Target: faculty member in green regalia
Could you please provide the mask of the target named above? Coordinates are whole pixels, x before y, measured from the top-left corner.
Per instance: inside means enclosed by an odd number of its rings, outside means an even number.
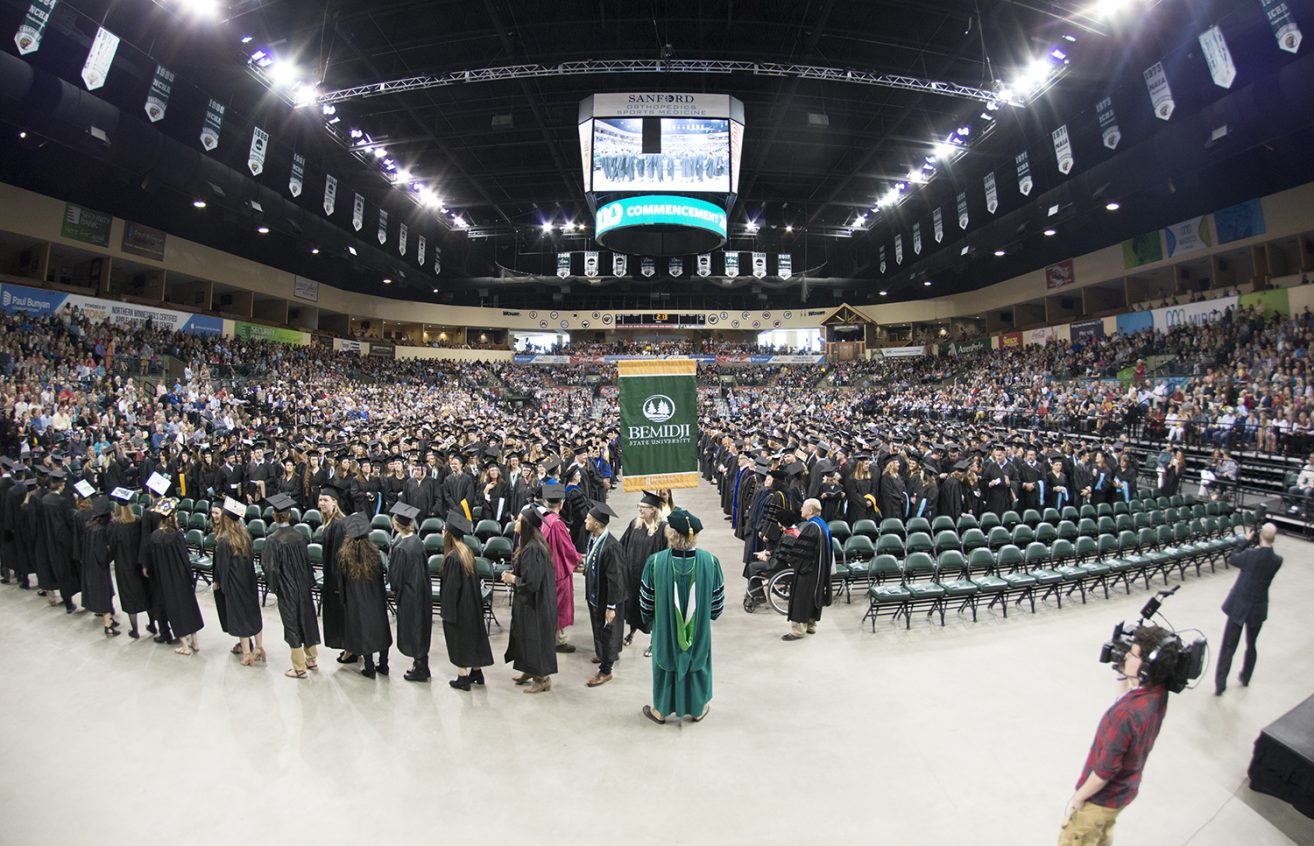
[[[703,527],[699,519],[684,509],[675,509],[667,519],[668,549],[654,554],[645,562],[640,589],[640,608],[644,623],[652,626],[653,703],[643,708],[644,716],[662,725],[671,717],[690,716],[696,723],[707,715],[713,693],[711,659],[711,621],[720,616],[724,603],[724,580],[719,560],[709,552],[696,548],[696,537]]]

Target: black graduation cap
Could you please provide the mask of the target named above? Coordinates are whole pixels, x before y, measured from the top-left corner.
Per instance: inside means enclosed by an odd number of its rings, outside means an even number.
[[[365,537],[369,535],[371,528],[370,521],[363,512],[358,512],[349,516],[346,520],[345,525],[345,529],[349,537],[357,539]]]
[[[321,486],[320,491],[320,495],[334,497],[340,504],[344,499],[346,493],[343,489],[339,487],[336,480],[330,480]]]
[[[953,469],[956,471],[963,472],[967,471],[970,467],[971,463],[969,460],[960,460],[953,465]]]
[[[1048,460],[1051,462],[1060,461],[1060,462],[1065,460],[1065,456],[1059,453],[1053,453],[1048,456]]]
[[[92,499],[92,510],[93,516],[103,516],[111,513],[113,507],[109,498],[103,496]]]
[[[66,473],[60,469],[52,469],[48,474],[51,479],[61,481],[66,478]]]
[[[563,485],[554,483],[550,483],[541,485],[541,495],[544,500],[561,500],[565,498],[565,489]]]
[[[923,462],[922,467],[926,472],[939,475],[940,470],[939,468],[934,462]]]
[[[604,525],[608,525],[610,518],[620,516],[607,503],[600,501],[594,501],[592,507],[588,513],[596,521]]]
[[[462,536],[473,534],[473,527],[469,519],[460,510],[449,510],[444,522],[445,529]]]
[[[802,475],[805,471],[805,467],[803,463],[799,462],[793,462],[787,466],[786,471],[790,476],[797,476]]]
[[[116,487],[109,494],[110,498],[121,502],[125,504],[129,503],[134,495],[134,490],[122,487]]]
[[[660,497],[654,493],[648,492],[644,492],[640,502],[640,504],[656,508],[660,507],[663,503]]]
[[[290,496],[284,493],[277,493],[266,498],[265,502],[277,512],[288,511],[295,507],[296,503]]]
[[[420,512],[418,508],[412,505],[399,501],[390,509],[390,513],[396,517],[406,521],[413,522]]]

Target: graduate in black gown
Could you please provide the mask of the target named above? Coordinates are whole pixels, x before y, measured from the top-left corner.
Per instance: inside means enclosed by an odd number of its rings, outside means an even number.
[[[414,464],[411,468],[411,476],[404,484],[399,500],[407,503],[419,509],[421,519],[435,515],[441,494],[437,480],[426,475],[424,464]]]
[[[965,510],[965,501],[963,487],[966,472],[970,465],[970,461],[960,460],[953,465],[952,470],[939,484],[938,499],[936,510],[937,514],[947,516],[956,522]]]
[[[203,628],[204,623],[195,593],[190,562],[183,534],[179,529],[175,514],[177,500],[165,497],[156,503],[152,510],[160,517],[159,526],[151,535],[147,550],[152,587],[161,598],[167,623],[174,637],[187,639],[175,651],[181,655],[191,655],[198,647],[196,633]]]
[[[212,590],[218,606],[221,596],[225,610],[221,623],[228,634],[239,639],[231,652],[242,655],[241,664],[247,666],[267,661],[262,638],[263,618],[260,607],[258,586],[254,563],[251,537],[242,521],[246,506],[231,497],[225,499],[215,530],[216,534]]]
[[[74,564],[75,529],[72,512],[63,491],[66,477],[64,471],[57,469],[49,472],[49,490],[41,499],[39,512],[41,532],[44,538],[49,586],[43,585],[47,591],[57,589],[67,613],[72,614],[76,609],[73,599],[80,591],[80,573],[76,571]],[[49,604],[54,605],[59,603],[52,597]]]
[[[23,505],[26,533],[30,540],[32,570],[36,577],[40,596],[48,596],[50,592],[58,588],[46,554],[46,536],[41,515],[43,498],[49,492],[47,471],[39,465],[34,471],[35,477],[31,490]]]
[[[432,632],[432,587],[428,573],[427,560],[423,544],[416,533],[419,509],[405,503],[397,503],[391,512],[395,534],[390,548],[388,566],[388,582],[396,598],[397,645],[402,654],[413,659],[413,667],[404,674],[405,681],[428,682],[431,676],[428,661]]]
[[[879,508],[883,519],[896,518],[901,520],[906,518],[908,501],[904,480],[899,474],[899,461],[890,459],[885,465],[879,480],[878,495]]]
[[[361,512],[347,518],[344,525],[346,535],[336,556],[341,579],[345,626],[343,636],[346,649],[354,656],[363,656],[364,664],[361,674],[368,678],[375,678],[377,672],[389,675],[388,653],[393,641],[389,622],[381,553],[370,539],[370,520]]]
[[[589,608],[598,671],[586,684],[590,687],[597,687],[613,679],[613,668],[621,653],[624,628],[622,616],[626,594],[626,570],[623,546],[607,531],[610,519],[619,515],[605,502],[595,501],[586,518],[586,527],[590,536],[584,559],[586,601]]]
[[[321,597],[323,621],[323,643],[327,648],[343,650],[336,660],[340,664],[355,663],[359,658],[345,647],[345,608],[343,600],[342,581],[339,565],[339,552],[345,539],[345,517],[341,504],[346,495],[332,482],[322,485],[317,504],[323,518],[322,557],[324,570]]]
[[[5,531],[8,542],[4,547],[2,553],[7,566],[14,571],[19,587],[24,590],[30,589],[30,576],[33,571],[31,556],[33,542],[30,533],[24,502],[28,499],[30,488],[26,478],[19,478],[6,494],[2,505],[6,512]],[[20,470],[21,476],[27,476]]]
[[[503,582],[514,587],[511,622],[507,649],[503,658],[521,673],[513,680],[520,685],[529,684],[525,693],[541,693],[551,689],[550,676],[558,671],[555,651],[557,611],[556,576],[550,552],[542,535],[543,513],[537,505],[529,505],[520,512],[516,522],[517,548],[512,558],[513,568],[501,575]]]
[[[477,574],[473,553],[463,540],[464,536],[473,532],[473,527],[460,512],[453,511],[448,514],[443,533],[444,559],[441,571],[440,602],[448,660],[457,668],[457,677],[449,682],[450,687],[468,692],[472,684],[485,685],[483,667],[492,665],[493,659],[484,620],[482,586]]]
[[[661,519],[659,509],[662,500],[653,493],[645,492],[638,506],[639,516],[628,525],[619,540],[625,562],[627,593],[624,618],[629,630],[624,642],[626,646],[631,645],[636,631],[650,632],[650,628],[643,624],[637,589],[644,566],[649,556],[666,548],[665,521]]]
[[[591,506],[584,484],[581,465],[573,464],[568,466],[564,472],[565,500],[560,514],[570,531],[576,551],[583,554],[588,534],[583,521]]]
[[[261,559],[267,585],[275,595],[286,642],[291,649],[292,668],[285,673],[288,678],[305,679],[309,670],[317,670],[317,647],[320,641],[319,629],[312,589],[314,575],[308,553],[308,544],[304,537],[291,527],[290,512],[296,501],[288,495],[279,494],[269,498],[266,503],[274,510],[275,531],[267,537]]]
[[[870,454],[861,453],[854,456],[855,465],[853,472],[844,479],[846,519],[851,525],[862,519],[874,519],[876,504],[876,481],[871,478]]]
[[[108,497],[98,497],[93,501],[90,511],[91,516],[82,528],[79,546],[79,556],[81,565],[82,603],[87,610],[102,616],[103,632],[106,638],[119,636],[118,624],[114,617],[113,599],[115,594],[111,575],[110,560],[109,519],[113,507]]]
[[[1004,447],[997,443],[993,448],[993,457],[984,464],[979,484],[983,501],[982,507],[985,512],[991,512],[1001,516],[1013,507],[1014,496],[1013,487],[1015,476],[1011,466],[1004,458]]]
[[[116,505],[115,515],[108,528],[110,558],[113,563],[114,575],[118,588],[118,595],[122,609],[129,616],[130,624],[129,636],[134,639],[140,638],[136,617],[143,612],[150,612],[151,604],[150,587],[139,560],[142,537],[141,532],[141,521],[129,507],[133,492],[123,488],[115,488],[109,496]]]

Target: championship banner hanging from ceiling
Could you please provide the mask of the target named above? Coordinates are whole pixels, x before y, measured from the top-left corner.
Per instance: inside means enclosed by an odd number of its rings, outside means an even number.
[[[175,76],[162,65],[157,65],[151,85],[146,98],[144,108],[149,120],[153,123],[163,119],[166,113],[171,91]]]
[[[903,249],[902,234],[897,234],[894,239],[896,264],[901,266],[903,259]]]
[[[991,214],[995,213],[998,206],[998,197],[995,176],[993,171],[984,176],[984,185],[987,211]]]
[[[417,242],[417,264],[422,267],[423,267],[425,260],[427,248],[427,243],[425,235],[419,235]]]
[[[258,176],[262,173],[266,157],[269,137],[268,133],[258,127],[254,127],[249,149],[247,164],[249,169],[253,176]]]
[[[612,275],[618,277],[626,276],[627,271],[627,255],[622,253],[613,253],[612,260]]]
[[[1260,0],[1260,4],[1273,31],[1281,50],[1294,54],[1298,52],[1302,39],[1302,33],[1288,7],[1287,0]]]
[[[1221,88],[1230,89],[1236,77],[1236,67],[1221,29],[1215,25],[1200,34],[1198,38],[1214,83]]]
[[[399,223],[399,239],[398,246],[400,255],[405,256],[407,252],[408,240],[408,226],[404,223]]]
[[[435,244],[434,255],[433,271],[435,275],[440,274],[442,266],[441,263],[441,246]]]
[[[365,202],[363,196],[358,193],[354,193],[353,201],[352,224],[353,229],[358,232],[362,231],[364,218]]]
[[[571,272],[571,256],[569,252],[559,252],[557,259],[557,268],[556,275],[560,278],[567,278]]]
[[[207,151],[213,151],[217,147],[219,142],[225,107],[214,99],[210,99],[199,137],[203,148]]]
[[[1175,108],[1175,104],[1169,83],[1162,62],[1158,62],[1145,70],[1143,74],[1155,116],[1162,120],[1169,120]]]
[[[388,214],[385,209],[380,208],[378,217],[377,240],[380,245],[385,245],[387,238]]]
[[[970,219],[966,192],[960,192],[957,196],[957,207],[958,223],[961,230],[965,230],[968,226]]]
[[[756,278],[760,279],[766,277],[766,256],[765,252],[753,252],[751,257],[752,263],[752,275]]]
[[[98,30],[81,73],[81,77],[88,90],[96,90],[103,86],[113,62],[121,39],[101,26]]]
[[[25,55],[36,52],[40,47],[46,27],[58,0],[33,0],[26,13],[24,19],[16,33],[14,39],[19,55]]]
[[[302,193],[304,181],[305,161],[305,157],[298,153],[294,153],[292,164],[291,172],[288,185],[289,193],[295,198],[299,197]]]
[[[641,258],[641,275],[645,277],[653,277],[656,273],[656,266],[654,257],[645,256]]]
[[[599,253],[596,251],[584,251],[584,276],[591,278],[596,278],[599,273]]]
[[[698,412],[696,361],[692,359],[668,359],[664,360],[623,360],[617,362],[619,382],[620,433],[625,459],[624,492],[697,487],[699,478],[697,442]]]
[[[738,252],[726,252],[724,255],[724,263],[725,275],[730,278],[736,278],[739,274],[740,256]]]
[[[1032,178],[1028,155],[1027,151],[1023,151],[1015,157],[1018,180],[1018,186],[1020,193],[1028,197],[1034,185]]]
[[[1096,108],[1104,146],[1111,150],[1115,150],[1120,143],[1121,135],[1111,98],[1105,98],[1097,104]]]
[[[669,260],[668,271],[670,276],[675,277],[679,277],[683,275],[683,259],[679,257],[674,257]]]
[[[1052,132],[1052,138],[1055,149],[1058,170],[1065,175],[1069,174],[1073,168],[1075,163],[1068,129],[1065,123]]]
[[[782,279],[789,279],[792,275],[792,254],[779,254],[777,258],[778,270],[778,276]]]
[[[938,206],[932,211],[934,240],[938,243],[942,243],[944,235],[942,208]]]
[[[706,277],[710,276],[711,270],[711,258],[710,254],[699,254],[697,257],[697,275],[701,277]]]
[[[331,216],[334,212],[336,203],[337,181],[335,177],[331,175],[326,175],[325,189],[323,201],[323,207],[326,215]]]
[[[920,222],[918,221],[913,223],[912,236],[913,250],[916,255],[920,255],[922,246]]]
[[[883,243],[879,248],[879,269],[882,274],[886,273],[887,269],[886,247]]]

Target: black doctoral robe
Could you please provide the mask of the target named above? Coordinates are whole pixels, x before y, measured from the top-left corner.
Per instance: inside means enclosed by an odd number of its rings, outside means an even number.
[[[391,545],[388,566],[388,582],[396,598],[397,645],[402,654],[414,658],[427,657],[430,651],[432,631],[432,590],[427,567],[427,559],[422,542],[415,533],[405,537],[398,535]]]
[[[507,649],[503,660],[511,663],[516,670],[535,676],[544,676],[557,673],[555,646],[557,611],[556,576],[550,553],[546,547],[534,544],[520,548],[512,570],[516,577],[512,606],[512,615]]]
[[[149,558],[152,589],[158,592],[166,618],[175,637],[181,638],[203,629],[204,623],[194,589],[189,558],[183,532],[161,528],[153,532],[145,549]]]
[[[592,554],[585,557],[585,593],[589,609],[596,656],[604,662],[614,662],[620,655],[624,634],[623,618],[626,595],[626,565],[621,544],[605,530],[593,543]],[[605,613],[609,606],[614,606],[615,618],[610,626],[606,626]]]
[[[572,541],[577,552],[582,554],[586,547],[588,534],[585,528],[584,521],[591,506],[589,500],[580,486],[574,484],[567,486],[564,504],[561,513],[561,517],[570,530]]]
[[[326,525],[322,542],[324,575],[321,593],[323,620],[323,642],[328,648],[345,649],[345,611],[342,580],[338,560],[338,553],[345,539],[344,519],[339,517]]]
[[[260,608],[258,586],[252,555],[242,555],[224,540],[219,540],[216,545],[214,556],[214,583],[216,606],[222,601],[221,626],[226,633],[241,638],[252,637],[263,630],[263,620]]]
[[[123,611],[129,615],[149,611],[151,607],[150,585],[140,565],[141,531],[141,520],[135,519],[129,522],[112,522],[108,529],[110,556],[114,566],[114,574],[118,587],[118,594]]]
[[[344,634],[345,648],[355,655],[364,655],[388,651],[393,642],[391,630],[389,626],[383,570],[380,562],[376,572],[362,580],[354,580],[343,574],[343,598],[345,609],[345,629]]]
[[[284,639],[289,647],[296,648],[320,644],[320,635],[312,589],[314,576],[304,537],[289,525],[283,525],[267,538],[261,558],[267,584],[276,597],[278,609],[284,630]]]
[[[625,623],[632,628],[650,632],[650,626],[645,626],[642,620],[638,594],[643,569],[649,556],[667,548],[667,540],[665,534],[666,523],[658,519],[654,532],[650,534],[642,521],[636,518],[625,530],[620,540],[620,545],[624,552],[626,574],[627,596],[624,611]]]
[[[458,554],[454,551],[446,556],[442,565],[440,595],[444,637],[449,661],[456,667],[473,669],[493,665],[493,657],[483,618],[483,604],[481,583],[476,573],[466,573]]]
[[[825,532],[813,518],[799,525],[799,534],[795,537],[784,536],[779,547],[779,555],[795,571],[790,594],[788,618],[793,623],[805,623],[820,620],[823,608],[831,604],[832,594],[831,579],[833,560],[833,553]]]
[[[107,526],[104,522],[92,519],[88,521],[82,532],[79,550],[81,564],[82,606],[95,614],[113,614],[113,598],[115,594],[111,577],[109,535]]]
[[[1073,494],[1069,480],[1066,474],[1062,473],[1058,474],[1049,473],[1044,477],[1045,489],[1045,507],[1060,509],[1066,506],[1073,505]]]

